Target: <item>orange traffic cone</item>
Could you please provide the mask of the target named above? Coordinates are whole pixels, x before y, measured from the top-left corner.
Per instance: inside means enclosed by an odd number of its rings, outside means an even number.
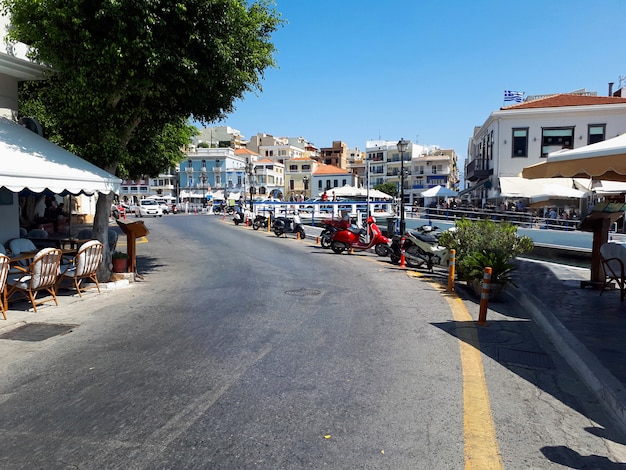
[[[401,251],[400,264],[400,268],[406,268],[405,252],[404,248],[404,244],[405,240],[404,235],[401,239]]]

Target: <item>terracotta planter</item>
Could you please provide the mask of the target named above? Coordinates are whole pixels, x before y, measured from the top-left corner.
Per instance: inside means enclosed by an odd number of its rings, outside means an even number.
[[[113,259],[112,260],[112,268],[113,272],[119,273],[123,273],[127,271],[128,259],[126,258],[115,258]]]

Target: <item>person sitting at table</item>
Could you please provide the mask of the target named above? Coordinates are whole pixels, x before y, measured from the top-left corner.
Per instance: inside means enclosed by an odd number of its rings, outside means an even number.
[[[59,230],[59,226],[65,227],[65,223],[67,219],[67,215],[64,210],[64,203],[60,203],[56,209],[53,215],[52,219],[54,227],[54,230],[57,234]]]

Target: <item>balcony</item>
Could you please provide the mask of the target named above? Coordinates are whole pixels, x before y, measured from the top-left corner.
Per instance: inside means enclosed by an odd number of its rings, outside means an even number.
[[[493,174],[493,169],[488,169],[476,168],[478,163],[482,163],[482,160],[472,160],[466,164],[465,173],[465,179],[469,181],[477,181],[486,179]]]

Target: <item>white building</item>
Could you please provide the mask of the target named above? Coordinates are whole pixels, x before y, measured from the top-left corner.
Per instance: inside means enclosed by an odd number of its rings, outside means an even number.
[[[599,96],[594,92],[583,91],[570,93],[529,97],[522,103],[500,108],[489,116],[482,126],[476,128],[468,149],[468,158],[465,164],[465,179],[468,186],[459,194],[472,199],[477,204],[497,199],[501,191],[500,177],[519,176],[524,167],[543,161],[547,154],[556,150],[576,148],[617,136],[626,132],[626,98],[621,98],[621,90],[610,96]]]
[[[377,140],[379,141],[368,141],[366,145],[366,162],[369,169],[369,175],[370,187],[387,182],[395,183],[400,191],[402,169],[404,166],[404,189],[405,203],[411,204],[421,198],[421,192],[438,185],[455,190],[459,179],[456,153],[452,150],[442,150],[435,147],[431,148],[410,142],[403,156],[403,162],[397,147],[397,142],[391,141]]]

